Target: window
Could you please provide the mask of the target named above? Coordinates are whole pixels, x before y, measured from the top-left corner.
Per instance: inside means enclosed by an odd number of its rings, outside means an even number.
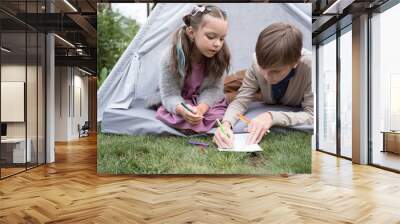
[[[400,20],[400,5],[397,5],[379,14],[375,14],[371,19],[372,42],[371,57],[372,62],[371,85],[371,119],[372,123],[371,127],[372,153],[372,162],[373,164],[397,170],[400,170],[400,155],[386,150],[384,143],[384,132],[389,132],[393,130],[400,130],[400,70],[398,56],[400,49],[400,45],[398,41],[400,38],[400,33],[393,27],[397,27]],[[400,140],[400,132],[398,137]]]
[[[0,15],[0,40],[1,50],[0,65],[1,99],[8,99],[8,102],[2,101],[0,108],[1,114],[6,115],[1,118],[2,127],[6,127],[6,131],[2,137],[0,148],[0,178],[4,178],[11,175],[18,173],[45,163],[45,60],[46,56],[45,47],[46,42],[45,35],[37,30],[12,16],[14,13],[8,14],[1,10]],[[27,13],[39,13],[43,12],[44,1],[36,1],[32,2],[20,1],[1,1],[0,7],[10,10],[14,8],[20,17]]]
[[[318,149],[324,151],[332,153],[336,153],[336,40],[336,36],[333,36],[319,46],[318,51],[318,90],[317,96],[318,100]]]
[[[344,29],[340,37],[340,123],[340,141],[341,145],[340,148],[341,156],[352,158],[352,33],[351,26]]]

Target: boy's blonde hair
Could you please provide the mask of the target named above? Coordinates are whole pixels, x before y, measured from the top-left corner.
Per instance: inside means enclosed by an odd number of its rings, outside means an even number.
[[[269,68],[280,68],[289,65],[293,65],[297,63],[301,56],[302,44],[302,39],[303,39],[301,31],[295,27],[289,24],[283,23],[273,23],[262,31],[259,36],[256,45],[256,55],[257,61],[259,66],[264,69]]]

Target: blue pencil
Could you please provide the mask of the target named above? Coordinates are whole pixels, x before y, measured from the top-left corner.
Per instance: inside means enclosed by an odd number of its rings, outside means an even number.
[[[187,142],[193,145],[198,145],[206,147],[210,146],[209,145],[208,143],[205,143],[192,140],[190,140]]]

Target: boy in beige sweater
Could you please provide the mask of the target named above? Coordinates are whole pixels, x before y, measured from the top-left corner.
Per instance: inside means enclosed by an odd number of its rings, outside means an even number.
[[[259,36],[256,45],[256,51],[254,56],[252,65],[248,70],[236,97],[228,107],[223,119],[222,124],[225,130],[225,134],[222,133],[220,127],[216,130],[213,141],[221,148],[231,148],[233,143],[233,133],[232,128],[238,120],[237,113],[245,114],[257,91],[260,90],[262,95],[262,100],[267,104],[274,104],[295,107],[301,106],[303,110],[296,112],[266,111],[251,120],[247,128],[249,135],[247,142],[249,144],[259,143],[263,137],[272,126],[289,126],[313,123],[313,99],[311,69],[311,54],[302,49],[302,33],[292,25],[283,23],[274,23],[263,30]]]

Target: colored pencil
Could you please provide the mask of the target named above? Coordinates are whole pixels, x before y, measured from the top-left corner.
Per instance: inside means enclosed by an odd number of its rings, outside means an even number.
[[[248,126],[250,123],[252,121],[243,115],[239,113],[235,114],[237,115],[239,119],[246,123]],[[267,133],[270,133],[270,130],[267,130]]]
[[[183,103],[180,104],[188,111],[193,114],[195,114],[192,110]]]
[[[216,120],[219,126],[219,128],[220,128],[222,133],[228,138],[230,138],[225,131],[220,121],[219,120],[218,118],[217,120]]]

